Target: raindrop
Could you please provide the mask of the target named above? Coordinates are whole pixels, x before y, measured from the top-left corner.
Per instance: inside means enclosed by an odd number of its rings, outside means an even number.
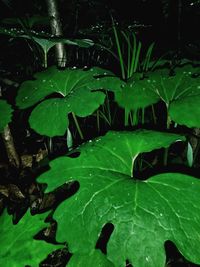
[[[149,261],[149,256],[145,257],[145,259],[148,263]]]
[[[93,140],[89,140],[90,144],[92,141]]]
[[[160,214],[161,218],[163,215],[161,212]]]

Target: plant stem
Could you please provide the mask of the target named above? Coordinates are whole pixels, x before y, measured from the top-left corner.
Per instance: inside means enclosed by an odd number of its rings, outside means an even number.
[[[164,166],[167,166],[168,160],[168,156],[169,148],[165,148],[164,155],[164,163],[163,161]],[[168,112],[168,108],[167,110],[167,130],[171,129],[170,128],[171,123],[171,119]]]
[[[74,120],[76,127],[78,131],[79,135],[82,141],[84,138],[84,137],[79,125],[78,121],[75,114],[73,113],[75,112],[72,112],[72,116]]]
[[[125,121],[124,122],[125,126],[128,126],[129,116],[130,111],[129,110],[125,108]]]
[[[45,69],[48,67],[47,54],[46,50],[45,52],[44,50],[44,63],[43,64]]]
[[[142,108],[142,124],[144,124],[144,119],[145,121],[144,117],[145,119],[145,108]]]
[[[109,123],[109,125],[113,125],[112,124],[111,109],[110,104],[108,92],[106,90],[106,105],[108,117]]]
[[[97,128],[99,134],[100,131],[100,116],[99,111],[98,109],[96,113],[97,117]]]
[[[157,124],[157,119],[156,118],[154,106],[152,104],[151,109],[152,107],[152,113],[154,124]]]

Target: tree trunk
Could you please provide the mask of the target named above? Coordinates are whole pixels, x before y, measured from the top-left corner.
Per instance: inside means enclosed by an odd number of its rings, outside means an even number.
[[[56,0],[46,0],[46,2],[48,10],[48,14],[51,19],[51,30],[53,35],[57,36],[61,36],[63,35],[61,23],[60,19],[57,5]],[[66,53],[64,45],[65,44],[59,43],[56,46],[56,57],[57,63],[59,67],[65,67],[66,65]]]

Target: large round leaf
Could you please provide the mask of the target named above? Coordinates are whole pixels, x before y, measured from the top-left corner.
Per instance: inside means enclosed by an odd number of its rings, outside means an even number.
[[[120,107],[125,108],[129,110],[136,110],[140,108],[144,108],[155,103],[159,101],[160,99],[156,92],[153,91],[155,90],[149,90],[149,87],[145,80],[140,80],[140,75],[136,74],[135,74],[133,79],[130,79],[130,80],[126,82],[121,80],[117,77],[115,76],[111,76],[100,78],[96,83],[98,82],[99,86],[99,88],[104,89],[108,91],[112,91],[113,92],[115,96],[115,100],[118,104]]]
[[[16,98],[16,103],[21,109],[29,107],[37,103],[53,93],[57,93],[64,97],[68,98],[70,96],[76,91],[83,88],[87,91],[91,91],[99,88],[99,83],[95,87],[95,83],[90,83],[96,81],[95,76],[100,75],[106,75],[107,72],[103,69],[99,68],[93,68],[89,70],[75,69],[67,68],[69,69],[61,70],[57,69],[56,66],[53,66],[44,71],[34,74],[35,80],[29,80],[22,83],[19,89],[18,94]]]
[[[189,65],[185,65],[187,66],[176,68],[175,71],[175,75],[171,76],[170,77],[167,69],[162,70],[158,70],[150,74],[148,79],[144,81],[149,90],[154,91],[159,96],[161,100],[165,102],[168,109],[169,114],[172,120],[173,120],[177,123],[185,125],[189,127],[200,127],[200,122],[199,118],[200,114],[199,110],[200,102],[200,76],[193,78],[192,75],[200,70],[193,68]]]
[[[196,95],[200,93],[200,91],[198,87],[198,79],[192,78],[192,73],[196,72],[194,67],[193,69],[190,65],[187,65],[183,67],[179,67],[174,70],[175,74],[173,75],[169,75],[169,70],[167,69],[163,69],[150,73],[149,78],[145,81],[149,84],[149,88],[156,92],[163,101],[168,105],[173,101],[187,96]]]
[[[11,105],[10,105],[4,100],[0,100],[0,132],[3,132],[5,126],[11,121],[12,113],[13,109],[12,109]]]
[[[114,227],[113,232],[107,245],[107,257],[117,267],[124,267],[126,258],[136,267],[164,267],[165,259],[164,243],[168,240],[174,242],[182,254],[189,260],[195,263],[200,263],[200,252],[198,246],[200,239],[200,210],[199,206],[200,184],[199,180],[189,176],[177,173],[166,173],[155,176],[143,181],[135,180],[132,173],[134,161],[139,153],[148,152],[154,149],[169,146],[172,142],[185,139],[180,136],[150,131],[138,131],[131,133],[110,132],[106,136],[84,144],[79,148],[80,156],[76,158],[62,157],[50,162],[51,169],[40,177],[38,181],[48,183],[48,191],[68,181],[79,181],[80,187],[76,194],[61,204],[57,209],[54,216],[58,223],[57,240],[62,241],[68,241],[69,249],[74,253],[90,253],[94,248],[103,227],[107,223],[112,223]]]
[[[149,77],[142,80],[138,79],[138,75],[126,83],[121,81],[121,86],[115,87],[115,82],[120,82],[116,79],[112,78],[112,85],[109,78],[106,79],[110,82],[109,87],[104,81],[104,87],[112,90],[115,94],[115,99],[119,106],[128,110],[136,110],[140,108],[144,108],[161,100],[166,104],[171,119],[178,123],[191,127],[200,127],[199,113],[200,99],[200,76],[192,77],[192,74],[199,73],[199,68],[194,68],[190,65],[185,65],[187,66],[175,68],[175,75],[169,75],[169,69],[158,69],[148,74]]]
[[[17,105],[21,108],[27,108],[43,100],[33,111],[29,121],[32,128],[39,133],[47,136],[63,135],[68,126],[68,121],[67,117],[68,113],[73,112],[77,115],[83,117],[90,115],[104,102],[105,96],[104,92],[98,91],[99,85],[98,81],[95,77],[99,75],[105,75],[107,74],[105,70],[100,68],[95,68],[88,70],[72,69],[60,70],[55,67],[52,67],[44,71],[37,73],[34,80],[25,81],[20,88],[16,100]],[[45,101],[44,98],[53,94],[54,93],[59,93],[62,99],[59,99],[54,97]]]

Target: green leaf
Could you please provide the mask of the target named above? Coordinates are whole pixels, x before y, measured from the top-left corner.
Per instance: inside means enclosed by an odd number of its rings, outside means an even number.
[[[144,80],[149,84],[149,88],[157,93],[162,100],[168,105],[173,101],[179,99],[189,96],[195,96],[200,93],[200,91],[198,87],[198,83],[199,79],[193,78],[190,76],[195,72],[195,68],[194,68],[189,65],[185,65],[187,66],[177,68],[173,71],[175,71],[175,75],[171,76],[169,76],[169,70],[167,69],[163,69],[152,72],[147,80]]]
[[[199,118],[200,114],[200,85],[199,87],[200,76],[193,78],[192,74],[200,71],[194,68],[189,65],[185,65],[187,66],[176,68],[174,76],[169,76],[167,69],[162,70],[158,70],[150,74],[148,79],[144,80],[150,91],[154,91],[159,96],[161,100],[165,102],[168,109],[169,115],[172,120],[179,124],[188,126],[189,127],[200,127],[200,122]],[[150,85],[148,87],[147,83]]]
[[[94,68],[89,70],[71,69],[59,70],[55,67],[52,67],[42,72],[36,73],[35,80],[24,81],[20,88],[16,100],[17,105],[21,108],[27,108],[43,100],[33,111],[29,119],[30,125],[34,130],[43,135],[53,136],[58,135],[63,135],[68,127],[68,121],[67,117],[68,113],[73,112],[80,117],[84,117],[90,115],[104,102],[105,96],[103,92],[94,90],[100,89],[96,78],[95,77],[99,75],[106,75],[105,70],[98,68]],[[58,93],[62,97],[59,99],[54,97],[48,100],[44,100],[45,97],[49,96],[54,93]]]
[[[0,217],[0,223],[1,227],[0,240],[1,247],[0,254],[0,266],[10,267],[10,266],[14,267],[25,266],[29,265],[32,267],[37,267],[42,260],[45,259],[48,254],[54,250],[64,246],[56,246],[47,242],[33,239],[33,238],[39,231],[48,226],[47,224],[43,222],[47,214],[40,214],[32,217],[28,211],[19,222],[15,225],[13,225],[12,220],[12,216],[9,216],[5,210],[4,213]]]
[[[147,85],[146,87],[146,81],[140,80],[140,74],[139,76],[135,74],[133,79],[128,80],[130,81],[125,82],[119,79],[118,77],[114,76],[108,76],[100,78],[96,83],[98,82],[99,86],[99,88],[114,92],[115,97],[115,101],[117,102],[119,106],[123,108],[127,108],[129,110],[135,110],[139,108],[144,108],[157,102],[160,100],[159,96],[154,91],[150,90],[149,89]]]
[[[11,106],[12,105],[10,105],[4,100],[0,100],[0,133],[3,132],[3,131],[5,127],[11,120],[13,110]]]
[[[164,267],[165,261],[165,254],[164,243],[168,240],[173,241],[181,253],[190,261],[200,265],[200,252],[198,245],[200,241],[200,210],[199,205],[200,181],[192,177],[177,173],[165,173],[154,176],[144,181],[134,179],[132,172],[135,159],[141,153],[168,146],[173,142],[185,139],[178,135],[143,130],[132,132],[109,132],[106,136],[87,143],[78,148],[80,156],[76,158],[63,157],[53,160],[50,164],[51,169],[39,177],[39,182],[48,183],[48,192],[69,181],[78,181],[80,186],[79,190],[56,209],[54,217],[58,223],[57,240],[62,241],[68,241],[69,249],[72,253],[91,253],[95,247],[97,241],[102,229],[107,222],[115,226],[107,245],[107,258],[117,267],[124,267],[126,258],[136,267]]]
[[[58,135],[64,135],[69,124],[67,115],[70,111],[69,107],[66,104],[64,99],[59,99],[55,98],[53,99],[49,99],[43,102],[34,109],[29,118],[29,122],[32,128],[36,130],[39,134],[43,135],[47,135],[47,130],[48,132],[48,136],[52,137]]]
[[[0,34],[8,35],[17,38],[21,38],[30,39],[30,40],[35,42],[41,47],[45,54],[47,54],[50,49],[54,46],[59,43],[63,43],[69,45],[73,45],[81,47],[86,48],[90,47],[94,45],[93,41],[89,39],[72,39],[57,37],[53,35],[46,32],[38,32],[33,30],[29,30],[25,31],[22,29],[14,28],[0,27]]]
[[[195,127],[200,128],[200,119],[199,121],[200,113],[200,91],[196,93],[198,94],[193,96],[188,96],[177,100],[171,103],[171,105],[169,107],[169,112],[171,119],[181,125],[186,125],[186,126],[191,128]]]
[[[94,250],[89,254],[84,255],[80,254],[77,253],[72,256],[68,264],[67,263],[67,267],[84,267],[82,266],[92,267],[96,266],[101,267],[114,267],[114,265],[108,260],[107,260],[105,255],[103,254],[98,250]]]
[[[73,45],[85,48],[87,48],[94,45],[95,44],[91,41],[93,40],[85,39],[71,39],[73,40],[62,38],[54,37],[54,39],[51,35],[51,38],[44,38],[32,36],[27,36],[27,38],[28,38],[35,41],[41,47],[44,52],[45,53],[47,54],[52,47],[59,43],[63,43],[69,45]]]
[[[127,84],[122,88],[121,92],[116,92],[115,95],[115,99],[119,106],[120,106],[129,110],[136,110],[140,108],[146,108],[146,107],[155,103],[159,101],[159,98],[157,94],[149,89],[148,87],[144,85],[144,81],[141,81],[137,80],[139,81],[134,82],[136,81],[127,82]]]

